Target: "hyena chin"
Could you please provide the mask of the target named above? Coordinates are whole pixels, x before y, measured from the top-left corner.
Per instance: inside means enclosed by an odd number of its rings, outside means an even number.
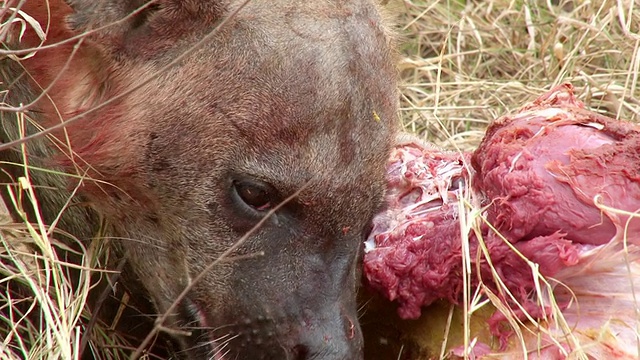
[[[383,202],[385,164],[397,129],[397,100],[393,40],[382,8],[373,0],[260,0],[246,1],[154,0],[28,0],[20,9],[49,27],[44,49],[21,61],[2,59],[1,74],[9,105],[27,104],[26,118],[33,121],[25,132],[32,133],[57,126],[56,130],[28,142],[26,147],[44,218],[52,224],[63,207],[65,211],[55,226],[90,242],[103,220],[115,251],[128,261],[121,282],[136,295],[148,297],[158,315],[166,312],[187,286],[189,290],[170,314],[164,326],[183,329],[172,333],[185,359],[362,359],[363,342],[357,314],[356,293],[359,283],[359,255],[370,221]],[[4,111],[0,135],[4,143],[18,139],[21,131],[14,112]],[[7,43],[14,49],[38,46],[41,40],[31,28],[20,38],[17,24]],[[23,158],[17,147],[1,151],[2,161],[20,163]],[[3,165],[3,176],[14,181],[24,171],[18,166]],[[239,245],[226,258],[218,259],[235,244]],[[35,171],[46,167],[56,172]]]

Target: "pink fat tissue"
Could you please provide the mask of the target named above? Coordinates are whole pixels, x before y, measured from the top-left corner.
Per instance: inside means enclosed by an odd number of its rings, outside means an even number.
[[[585,341],[597,342],[586,354],[593,358],[638,358],[638,307],[633,290],[640,287],[640,126],[631,123],[612,119],[588,110],[575,98],[572,85],[564,84],[553,89],[516,113],[499,118],[490,125],[480,146],[474,153],[447,152],[412,139],[401,142],[393,151],[388,167],[387,209],[375,217],[373,229],[365,245],[364,272],[370,286],[398,303],[400,318],[418,319],[422,308],[441,298],[460,305],[463,299],[463,242],[469,246],[473,287],[481,282],[499,295],[490,264],[481,250],[476,232],[465,229],[463,236],[460,212],[461,198],[483,210],[482,214],[495,231],[484,223],[478,227],[495,272],[514,297],[502,296],[503,302],[518,313],[523,309],[534,317],[544,318],[561,334],[563,325],[578,330],[582,337],[555,342],[550,339],[554,329],[545,334],[549,343],[555,344],[543,358],[562,359],[573,352],[582,350]],[[550,317],[543,294],[537,292],[532,267],[510,245],[536,265],[543,276],[554,279],[553,296],[563,309],[562,320]],[[505,346],[509,334],[501,325],[502,314],[496,313],[489,323],[494,335],[500,335]],[[530,340],[539,347],[540,337]],[[518,310],[516,302],[524,307]]]

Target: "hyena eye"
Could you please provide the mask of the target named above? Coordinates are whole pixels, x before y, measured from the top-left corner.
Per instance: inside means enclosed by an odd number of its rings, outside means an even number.
[[[268,184],[256,181],[242,180],[244,181],[234,181],[233,185],[236,193],[242,202],[243,202],[250,207],[258,211],[266,211],[273,207],[277,196],[274,189],[271,188]]]

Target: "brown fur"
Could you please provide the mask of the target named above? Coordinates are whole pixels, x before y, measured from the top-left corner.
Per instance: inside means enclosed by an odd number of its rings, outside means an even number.
[[[238,335],[226,347],[239,359],[360,359],[362,342],[356,314],[357,260],[364,234],[384,191],[384,166],[396,128],[396,78],[389,34],[378,6],[371,1],[252,1],[212,35],[211,39],[168,68],[163,68],[208,34],[241,4],[234,1],[159,0],[125,20],[120,20],[145,3],[137,0],[71,0],[71,8],[59,1],[28,0],[23,10],[46,24],[47,4],[52,15],[47,45],[99,28],[85,38],[72,59],[68,60],[77,41],[42,51],[20,64],[4,59],[1,67],[3,84],[11,84],[7,101],[15,105],[29,102],[61,74],[46,96],[27,112],[44,129],[74,118],[66,128],[27,144],[31,164],[89,176],[79,184],[74,178],[33,172],[34,181],[49,188],[39,192],[48,220],[52,221],[76,185],[80,189],[59,225],[81,238],[90,239],[102,217],[110,224],[109,236],[119,238],[134,278],[144,285],[159,313],[164,312],[189,282],[255,225],[266,212],[248,207],[234,192],[240,181],[258,181],[269,185],[272,202],[280,201],[302,189],[295,199],[281,208],[233,254],[249,256],[221,263],[195,284],[169,324],[187,326],[195,320],[210,330],[179,338],[188,359],[210,358],[214,350],[210,340],[225,334]],[[16,139],[15,115],[7,111],[2,118],[4,142]],[[30,30],[19,46],[37,46],[38,40]],[[3,160],[19,161],[16,150],[4,150]],[[5,171],[16,177],[19,170],[6,166]]]

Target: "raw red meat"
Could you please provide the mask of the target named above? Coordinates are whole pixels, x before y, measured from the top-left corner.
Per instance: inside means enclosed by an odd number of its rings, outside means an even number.
[[[436,148],[429,148],[418,142],[408,142],[397,146],[393,151],[388,168],[388,190],[386,196],[387,210],[374,218],[372,232],[365,246],[365,273],[371,285],[392,300],[398,300],[400,304],[399,313],[402,318],[417,318],[420,314],[420,308],[440,298],[446,298],[456,302],[462,289],[459,269],[461,265],[460,225],[458,221],[458,197],[469,174],[464,166],[468,159],[459,154],[444,152]]]
[[[504,302],[515,309],[515,301],[534,317],[543,315],[546,309],[539,304],[531,266],[514,249],[539,266],[541,275],[560,277],[580,286],[591,294],[598,291],[579,279],[581,275],[597,278],[593,273],[595,259],[607,259],[599,268],[616,274],[619,283],[624,263],[612,265],[611,259],[620,260],[626,253],[634,264],[627,268],[637,269],[640,238],[640,126],[609,118],[588,110],[574,97],[572,85],[565,84],[555,88],[514,114],[501,117],[490,125],[480,146],[475,152],[463,154],[443,151],[414,140],[404,141],[396,147],[388,165],[387,210],[375,217],[373,230],[366,244],[364,269],[369,285],[399,303],[399,315],[403,318],[418,318],[422,308],[440,298],[461,304],[463,284],[463,244],[468,246],[471,262],[472,282],[475,286],[481,281],[492,289],[498,288],[493,275],[498,277],[516,298],[512,300],[503,295]],[[467,204],[483,210],[482,214],[495,231],[485,224],[472,231],[460,209]],[[632,282],[611,284],[612,288],[633,288]],[[569,305],[571,298],[560,292],[557,296]],[[483,242],[488,250],[491,264],[481,251]],[[633,306],[625,303],[620,309],[632,313]],[[623,243],[632,247],[623,251]]]
[[[637,125],[612,119],[584,109],[584,105],[574,98],[572,87],[564,84],[541,97],[515,115],[502,117],[490,125],[483,141],[472,157],[472,164],[477,173],[474,177],[474,186],[490,204],[488,218],[511,241],[520,241],[561,231],[573,242],[596,245],[607,243],[629,217],[623,216],[604,215],[594,202],[632,212],[640,209],[640,129]],[[637,233],[640,229],[640,221],[633,221],[628,232]]]

